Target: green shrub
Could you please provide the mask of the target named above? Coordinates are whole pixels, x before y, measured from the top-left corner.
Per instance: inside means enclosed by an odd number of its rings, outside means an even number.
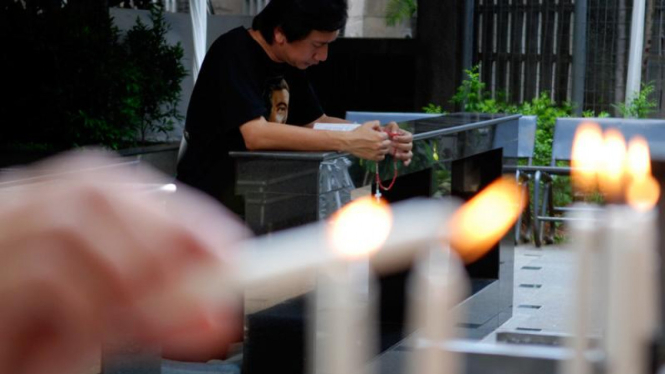
[[[534,153],[534,163],[538,165],[546,165],[550,164],[553,132],[556,118],[570,116],[573,108],[569,102],[558,104],[551,99],[549,93],[543,92],[536,98],[517,105],[509,103],[504,99],[506,95],[500,93],[496,95],[496,99],[491,98],[490,93],[485,90],[486,84],[480,80],[479,65],[465,71],[467,77],[458,88],[457,93],[452,97],[451,102],[462,106],[464,111],[468,112],[521,114],[538,116],[538,124],[536,132],[536,141]]]
[[[145,24],[138,18],[134,27],[128,31],[123,44],[123,49],[127,57],[125,69],[127,78],[126,85],[128,94],[125,98],[125,104],[134,127],[139,131],[140,141],[144,142],[149,133],[159,132],[166,133],[173,129],[173,121],[183,119],[177,110],[181,89],[180,83],[187,73],[181,62],[183,55],[183,48],[179,45],[168,45],[164,39],[170,27],[166,24],[161,8],[153,7],[150,12],[152,23],[151,28]]]
[[[480,112],[481,107],[481,103],[487,95],[485,91],[485,83],[480,80],[479,65],[477,65],[465,71],[467,77],[458,88],[456,94],[452,97],[451,102],[459,105],[463,107],[463,111],[468,112]]]
[[[386,9],[386,24],[389,26],[394,26],[403,21],[412,18],[415,14],[417,10],[417,4],[416,0],[389,0]]]
[[[552,144],[554,128],[557,118],[571,116],[574,107],[569,101],[558,104],[551,99],[549,93],[543,91],[539,96],[520,104],[511,104],[506,102],[504,93],[495,94],[495,99],[491,98],[491,94],[485,90],[486,84],[480,80],[479,65],[465,71],[467,77],[458,88],[456,94],[452,97],[451,102],[460,106],[467,112],[520,114],[537,116],[537,126],[533,161],[535,165],[549,165],[551,161]],[[619,103],[614,106],[626,117],[646,118],[657,105],[650,97],[654,90],[654,84],[645,84],[629,105]],[[553,180],[554,206],[563,206],[572,203],[573,196],[569,178],[564,176],[552,176]],[[606,112],[601,112],[597,114],[592,110],[587,110],[582,113],[584,117],[606,118],[611,116]],[[588,200],[597,202],[603,200],[599,194],[583,197]],[[424,110],[441,107],[431,102]],[[557,233],[557,240],[562,240],[561,236]]]
[[[650,99],[651,94],[654,92],[655,88],[653,83],[646,84],[642,84],[642,88],[640,92],[635,92],[633,98],[629,104],[621,103],[613,105],[624,118],[647,118],[650,113],[652,113],[657,106],[656,100]]]
[[[446,113],[442,108],[440,105],[436,105],[432,103],[431,103],[421,109],[426,113],[435,114],[446,114]]]
[[[582,112],[582,117],[587,118],[607,118],[612,116],[607,112],[603,111],[597,114],[594,110],[586,110]]]

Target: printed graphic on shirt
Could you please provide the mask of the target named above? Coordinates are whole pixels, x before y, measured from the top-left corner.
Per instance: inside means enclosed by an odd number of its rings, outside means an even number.
[[[266,102],[266,105],[269,110],[267,121],[285,124],[287,122],[289,106],[290,90],[286,81],[281,77],[268,81],[264,94],[264,98]]]

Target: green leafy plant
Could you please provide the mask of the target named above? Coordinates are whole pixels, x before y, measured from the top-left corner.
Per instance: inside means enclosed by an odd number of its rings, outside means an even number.
[[[587,118],[607,118],[612,116],[607,112],[603,111],[602,111],[597,114],[594,110],[586,110],[582,112],[582,117]]]
[[[653,93],[655,89],[654,84],[650,82],[646,84],[642,84],[642,90],[634,93],[633,98],[628,104],[622,103],[614,104],[613,107],[615,107],[624,118],[647,118],[650,113],[652,113],[657,106],[656,100],[650,99],[651,94]]]
[[[572,114],[573,108],[571,102],[564,102],[559,105],[551,99],[548,92],[542,92],[539,96],[517,107],[517,111],[525,115],[535,115],[538,117],[537,122],[535,147],[534,150],[534,164],[539,165],[548,165],[551,159],[552,143],[555,122],[558,117],[568,117]]]
[[[464,112],[479,112],[482,106],[481,104],[486,95],[485,88],[485,83],[480,80],[479,65],[477,65],[465,71],[467,77],[458,88],[456,94],[452,97],[451,102],[462,106]]]
[[[519,104],[510,104],[504,99],[506,94],[496,93],[493,99],[490,93],[485,90],[486,84],[480,80],[479,66],[475,66],[471,69],[465,70],[466,78],[458,88],[456,94],[452,97],[451,102],[460,106],[463,111],[470,112],[495,113],[520,113],[524,115],[536,115],[538,119],[533,162],[537,165],[549,165],[551,161],[552,144],[554,128],[557,118],[571,116],[574,108],[573,104],[569,102],[557,103],[552,100],[548,92],[543,92],[537,97]],[[649,99],[654,90],[654,84],[643,85],[641,92],[637,93],[629,105],[619,104],[613,105],[626,117],[646,118],[657,105],[655,100]],[[574,198],[583,199],[587,201],[603,201],[600,194],[574,197],[568,176],[554,176],[553,177],[553,198],[555,206],[564,206],[570,204]],[[605,118],[610,117],[609,113],[602,111],[597,114],[592,110],[586,110],[581,114],[585,117]],[[556,241],[561,241],[565,238],[561,233],[561,227],[557,226],[554,235]],[[431,102],[424,110],[441,107]],[[542,202],[531,202],[531,204],[542,204]]]
[[[166,133],[173,129],[174,120],[184,119],[177,110],[181,90],[180,83],[187,73],[181,62],[183,55],[183,50],[180,44],[170,45],[165,42],[165,37],[170,28],[165,21],[161,7],[153,7],[150,12],[152,26],[147,26],[138,17],[134,27],[128,31],[123,44],[124,50],[127,56],[126,71],[127,96],[125,100],[126,107],[130,112],[133,125],[139,132],[141,141],[145,142],[147,134],[157,132]]]
[[[440,105],[437,105],[433,103],[430,103],[426,106],[421,108],[425,113],[436,114],[446,114],[446,113],[442,108]]]
[[[470,112],[495,113],[520,113],[524,115],[535,115],[539,118],[536,133],[536,141],[534,153],[534,163],[538,165],[546,165],[550,163],[553,132],[556,118],[570,116],[573,109],[572,103],[566,102],[558,104],[551,99],[549,93],[543,92],[537,97],[520,104],[510,104],[505,99],[505,94],[497,93],[494,98],[485,90],[486,84],[480,80],[479,65],[465,71],[467,77],[458,88],[456,93],[450,101],[463,107],[463,111]]]
[[[388,26],[394,26],[405,20],[412,18],[415,14],[417,10],[417,4],[416,0],[389,0],[386,9],[386,22]]]

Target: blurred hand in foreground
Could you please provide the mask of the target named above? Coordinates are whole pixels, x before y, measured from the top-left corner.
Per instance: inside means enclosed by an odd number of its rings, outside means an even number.
[[[183,292],[181,285],[201,268],[210,269],[211,264],[223,267],[230,254],[223,251],[248,235],[244,227],[214,201],[182,188],[173,194],[160,193],[155,187],[164,182],[162,177],[136,167],[114,167],[120,160],[96,153],[79,152],[25,170],[0,180],[0,373],[64,373],[90,366],[90,359],[98,358],[101,340],[111,332],[129,331],[139,342],[149,344],[158,342],[175,356],[205,359],[213,356],[241,330],[240,321],[234,319],[236,309],[226,300],[209,300]]]

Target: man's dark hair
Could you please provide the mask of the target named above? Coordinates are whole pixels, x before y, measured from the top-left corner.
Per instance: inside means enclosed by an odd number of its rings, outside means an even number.
[[[260,31],[263,37],[271,45],[274,38],[274,29],[279,26],[286,36],[288,43],[304,39],[314,30],[330,32],[340,30],[345,26],[347,18],[347,0],[270,0],[266,7],[253,19],[252,29]]]

